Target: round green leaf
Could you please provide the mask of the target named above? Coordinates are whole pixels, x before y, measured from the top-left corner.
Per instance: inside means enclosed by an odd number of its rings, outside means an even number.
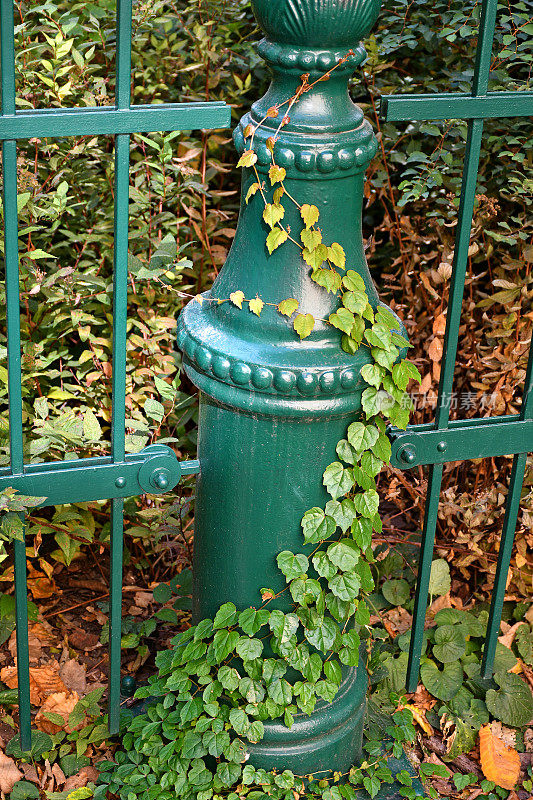
[[[382,588],[383,597],[393,606],[400,606],[407,602],[410,596],[410,590],[409,585],[405,579],[392,579],[385,582]]]
[[[461,665],[457,662],[445,664],[442,670],[432,661],[428,660],[421,665],[420,673],[422,682],[427,690],[435,697],[446,702],[454,697],[461,687],[463,679],[463,670]]]
[[[434,657],[443,663],[448,663],[456,661],[464,655],[466,648],[466,640],[463,632],[461,626],[443,625],[437,628],[434,638],[433,653]]]
[[[438,559],[432,562],[429,586],[429,594],[435,596],[441,596],[445,595],[450,591],[451,585],[450,569],[448,563],[443,559]]]
[[[282,551],[277,557],[277,563],[279,568],[286,578],[287,582],[299,577],[303,574],[307,573],[309,566],[309,562],[306,556],[300,553],[295,555],[290,551]]]
[[[518,675],[504,672],[495,672],[494,679],[499,686],[500,690],[488,689],[486,696],[486,704],[491,714],[506,725],[514,727],[521,727],[530,723],[533,719],[533,695],[530,688]]]

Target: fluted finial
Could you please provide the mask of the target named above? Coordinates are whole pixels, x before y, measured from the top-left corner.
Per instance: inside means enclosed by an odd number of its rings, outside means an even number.
[[[256,19],[270,41],[304,47],[331,48],[352,47],[366,37],[377,19],[383,0],[252,0],[252,6]]]

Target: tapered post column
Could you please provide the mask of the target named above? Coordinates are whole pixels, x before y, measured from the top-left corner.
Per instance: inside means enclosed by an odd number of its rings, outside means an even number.
[[[258,191],[242,208],[236,236],[224,268],[204,302],[192,301],[179,317],[178,340],[187,374],[200,391],[199,449],[200,471],[196,504],[194,558],[194,617],[212,617],[222,602],[233,601],[239,609],[261,605],[261,587],[280,591],[286,583],[275,562],[280,550],[302,551],[301,518],[307,509],[328,502],[321,478],[325,467],[336,459],[335,447],[361,408],[362,381],[359,370],[370,360],[364,347],[351,356],[341,351],[339,331],[320,321],[310,336],[300,342],[290,322],[274,306],[288,297],[299,301],[299,310],[323,321],[336,309],[337,299],[310,279],[310,270],[297,247],[287,244],[269,255],[265,242],[269,230],[262,218],[263,201]],[[258,126],[269,108],[282,104],[295,94],[304,72],[312,83],[349,55],[327,80],[319,82],[290,109],[290,120],[278,133],[274,150],[275,162],[287,170],[286,189],[300,202],[317,205],[325,240],[341,242],[347,257],[347,267],[362,274],[372,306],[379,302],[366,265],[361,228],[364,172],[377,147],[372,129],[348,94],[348,79],[366,56],[360,41],[368,33],[378,14],[381,0],[254,0],[251,5],[266,36],[257,49],[272,70],[273,83],[236,129],[234,139],[239,154],[251,144],[243,138],[248,125]],[[363,665],[347,669],[341,689],[332,703],[319,702],[311,716],[299,715],[290,731],[281,724],[266,723],[264,740],[251,747],[251,762],[263,768],[291,769],[298,774],[332,769],[345,772],[360,754],[367,678]],[[266,186],[271,157],[266,141],[277,134],[281,119],[268,117],[255,134],[253,142],[259,173]],[[239,289],[248,300],[259,296],[267,304],[258,317],[244,301],[242,311],[229,302],[213,302],[211,298],[226,298]],[[284,225],[295,231],[302,229],[297,207],[287,206]],[[243,199],[256,178],[252,169],[243,170]]]

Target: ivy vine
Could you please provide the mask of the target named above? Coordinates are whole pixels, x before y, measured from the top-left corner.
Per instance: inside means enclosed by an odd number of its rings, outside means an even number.
[[[239,612],[232,602],[223,603],[213,619],[205,619],[173,639],[173,649],[157,654],[158,673],[135,696],[146,701],[145,711],[128,723],[116,761],[102,764],[101,784],[95,789],[95,798],[117,797],[121,800],[173,800],[177,795],[185,800],[263,800],[297,800],[301,794],[332,800],[353,800],[364,789],[373,799],[383,783],[392,782],[387,756],[402,756],[404,742],[415,740],[412,712],[401,707],[384,724],[389,746],[383,747],[383,731],[366,740],[364,761],[346,774],[297,775],[288,770],[268,772],[248,764],[248,744],[262,741],[265,721],[281,719],[289,729],[297,713],[311,714],[318,700],[333,701],[342,682],[343,666],[356,667],[362,650],[371,653],[372,637],[369,606],[364,598],[374,590],[372,534],[382,531],[376,477],[392,454],[385,428],[388,422],[405,429],[411,405],[406,389],[410,379],[421,380],[417,368],[402,356],[409,344],[399,330],[399,320],[385,307],[372,308],[362,277],[348,266],[342,244],[324,241],[318,206],[300,203],[287,191],[285,169],[276,164],[273,151],[277,136],[289,119],[290,109],[313,85],[305,74],[295,95],[285,103],[268,110],[266,117],[281,117],[277,134],[267,141],[271,157],[267,187],[257,172],[253,140],[257,127],[249,126],[245,132],[249,145],[238,164],[254,170],[256,178],[247,193],[246,202],[259,192],[263,200],[263,218],[269,230],[266,241],[270,254],[283,245],[298,246],[315,282],[338,299],[338,309],[325,321],[342,333],[341,346],[348,354],[367,347],[372,360],[360,372],[367,385],[362,394],[362,419],[352,422],[337,447],[338,460],[327,466],[322,479],[331,498],[323,508],[315,507],[303,514],[302,534],[307,553],[283,551],[276,558],[287,585],[280,593],[264,588],[256,606]],[[291,297],[274,304],[236,289],[228,298],[209,298],[213,302],[230,302],[259,316],[265,304],[276,305],[279,313],[291,319],[295,331],[303,340],[312,333],[316,320]],[[283,224],[286,202],[296,204],[303,224],[298,238]],[[418,796],[405,770],[395,777],[402,785],[399,793],[408,798]],[[274,607],[281,594],[292,600],[288,613]],[[286,679],[295,670],[298,681]],[[391,697],[399,707],[400,696]]]

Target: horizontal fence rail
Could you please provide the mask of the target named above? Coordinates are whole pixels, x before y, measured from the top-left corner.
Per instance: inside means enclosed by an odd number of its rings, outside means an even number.
[[[423,464],[430,465],[407,675],[406,688],[411,692],[417,688],[424,630],[444,463],[457,460],[514,454],[511,475],[481,671],[483,679],[492,676],[497,641],[528,453],[533,450],[533,348],[530,348],[521,412],[517,415],[485,419],[450,421],[450,407],[476,192],[484,119],[533,115],[533,91],[487,92],[488,88],[498,0],[483,0],[471,94],[421,95],[390,96],[382,98],[381,113],[385,121],[399,121],[439,119],[468,119],[466,148],[448,309],[435,422],[429,425],[408,426],[406,431],[391,429],[392,464],[404,469]]]
[[[10,468],[0,470],[0,491],[10,485],[25,494],[46,498],[41,505],[46,505],[102,499],[111,499],[109,728],[112,735],[119,730],[122,593],[123,498],[146,492],[159,493],[173,489],[181,476],[198,472],[198,461],[178,462],[172,450],[162,445],[154,445],[133,456],[125,454],[126,346],[128,255],[129,161],[131,133],[139,133],[228,127],[231,109],[223,102],[200,102],[131,106],[131,62],[132,0],[117,0],[116,94],[114,107],[29,110],[17,111],[16,104],[14,14],[13,0],[0,0],[1,90],[0,139],[2,143],[6,302],[7,312],[9,421],[10,429]],[[113,352],[111,456],[45,464],[25,464],[23,434],[17,191],[17,140],[34,138],[107,135],[115,136],[115,182],[113,298]],[[31,746],[31,718],[25,541],[15,541],[14,546],[18,690],[21,748],[28,751]]]

